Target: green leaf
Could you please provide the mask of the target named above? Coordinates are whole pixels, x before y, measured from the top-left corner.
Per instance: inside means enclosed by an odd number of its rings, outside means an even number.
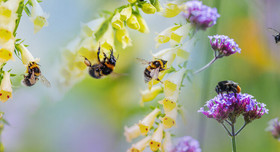
[[[95,33],[96,41],[98,41],[104,34],[107,30],[109,26],[110,21],[109,23],[109,21],[111,20],[107,20],[103,22],[100,29]]]
[[[24,10],[26,14],[30,17],[31,15],[31,13],[28,7],[25,5]]]

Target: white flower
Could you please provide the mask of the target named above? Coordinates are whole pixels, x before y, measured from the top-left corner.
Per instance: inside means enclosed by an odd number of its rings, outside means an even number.
[[[19,51],[21,52],[22,61],[25,66],[29,66],[27,65],[31,62],[35,62],[38,63],[40,59],[38,58],[34,58],[33,56],[23,44],[22,43],[17,47],[19,47]]]
[[[10,77],[10,73],[6,71],[5,70],[3,78],[1,82],[0,89],[0,101],[4,102],[3,103],[7,101],[10,98],[12,98],[12,87]]]
[[[132,46],[132,42],[130,41],[132,41],[129,36],[129,34],[126,29],[127,28],[123,28],[123,29],[116,30],[116,37],[118,41],[122,43],[122,48],[124,49],[129,46]]]
[[[49,16],[49,15],[45,13],[37,1],[38,0],[31,0],[32,4],[31,18],[30,18],[31,20],[34,24],[34,33],[37,33],[43,26],[47,26],[48,24],[47,20]]]
[[[140,129],[138,125],[139,124],[136,124],[128,128],[126,125],[124,129],[125,129],[125,133],[124,134],[126,138],[127,142],[131,142],[132,140],[133,139],[138,137],[139,135],[140,137],[141,131],[140,133]]]
[[[179,28],[172,32],[171,35],[170,43],[172,46],[176,46],[177,44],[181,43],[181,41],[187,37],[191,28],[191,25],[190,24],[186,24],[184,25],[183,25]]]
[[[140,130],[142,135],[146,135],[150,129],[153,125],[157,116],[160,112],[160,109],[156,108],[152,111],[152,112],[147,115],[143,120],[139,121],[139,124],[138,124],[140,128]]]
[[[0,24],[9,24],[10,22],[14,22],[17,18],[17,14],[16,12],[19,6],[19,4],[20,0],[8,0],[8,1],[0,3]]]
[[[162,151],[165,152],[170,152],[172,149],[172,145],[171,136],[170,132],[166,131],[165,134],[164,143],[163,141]]]
[[[162,119],[162,121],[164,128],[169,128],[173,127],[176,123],[176,120],[178,112],[177,108],[173,108],[173,110],[171,111],[166,111],[165,114],[166,114]]]
[[[158,48],[160,44],[161,44],[169,42],[171,34],[171,33],[181,27],[181,25],[176,25],[171,27],[170,27],[166,29],[161,32],[156,36],[155,41],[157,42],[156,47],[157,48]]]
[[[151,136],[148,136],[144,138],[138,142],[134,144],[133,144],[131,148],[126,151],[128,152],[141,152],[146,148],[148,144],[151,139]]]
[[[14,43],[15,43],[14,40],[11,40],[9,41],[2,46],[2,48],[0,45],[0,63],[4,63],[8,61],[9,60],[14,60],[13,56],[14,48],[15,48]]]

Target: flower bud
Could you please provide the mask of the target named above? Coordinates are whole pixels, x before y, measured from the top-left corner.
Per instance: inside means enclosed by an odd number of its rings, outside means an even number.
[[[131,40],[127,31],[126,28],[122,28],[124,29],[116,30],[116,37],[118,41],[122,43],[122,48],[124,49],[128,46],[132,46]]]
[[[147,24],[145,20],[139,15],[137,15],[137,19],[139,23],[140,27],[139,32],[145,33],[149,33],[149,29]]]
[[[120,15],[121,20],[124,21],[126,21],[129,17],[130,19],[131,13],[132,15],[132,10],[131,6],[129,6],[121,10]]]
[[[162,12],[162,16],[166,17],[167,18],[171,18],[177,16],[181,11],[181,10],[177,4],[172,2],[168,3],[167,3],[164,8]]]
[[[142,11],[147,14],[154,14],[156,11],[157,10],[152,4],[148,3],[144,3],[141,8],[142,8]]]
[[[112,25],[115,29],[122,29],[124,27],[124,23],[122,19],[121,21],[121,17],[119,12],[117,12],[113,17],[111,21]]]
[[[132,14],[131,16],[127,21],[127,26],[132,29],[137,30],[141,29],[140,28],[140,25],[136,16]]]

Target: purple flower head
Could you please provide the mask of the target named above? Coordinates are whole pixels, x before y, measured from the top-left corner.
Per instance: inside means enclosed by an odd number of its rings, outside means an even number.
[[[211,46],[215,52],[215,57],[220,58],[224,56],[228,56],[237,53],[235,52],[241,53],[241,50],[238,45],[234,40],[229,38],[228,36],[220,35],[216,35],[212,36],[208,36],[208,37],[210,40],[210,42]]]
[[[219,16],[220,18],[220,15],[218,13],[216,8],[212,8],[202,4],[202,2],[200,1],[192,0],[194,1],[189,1],[183,4],[184,8],[182,14],[186,19],[189,22],[197,27],[197,28],[205,30],[207,28],[212,26],[216,24],[216,21]]]
[[[278,139],[279,142],[280,140],[280,122],[278,118],[274,118],[276,119],[273,119],[269,121],[269,125],[267,129],[266,130],[271,132],[274,138]]]
[[[200,145],[199,147],[199,142],[191,137],[190,136],[187,136],[179,138],[179,140],[177,144],[172,150],[171,152],[201,152]]]
[[[215,97],[207,102],[205,106],[207,106],[209,110],[204,110],[203,106],[200,110],[197,111],[202,113],[209,118],[213,118],[217,120],[217,121],[221,123],[227,119],[231,120],[235,120],[238,116],[243,115],[245,120],[247,124],[255,119],[261,118],[261,116],[265,114],[263,113],[268,113],[268,111],[265,107],[265,104],[259,103],[255,100],[253,96],[248,94],[242,94],[240,93],[235,95],[235,93],[230,93],[228,94],[220,94]]]

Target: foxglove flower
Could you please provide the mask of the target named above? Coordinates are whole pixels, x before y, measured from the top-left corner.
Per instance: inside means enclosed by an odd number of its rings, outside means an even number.
[[[14,42],[15,41],[11,40],[9,41],[2,46],[2,48],[0,45],[0,64],[7,62],[9,60],[14,60],[13,55],[12,55],[14,51],[15,45],[14,46]]]
[[[163,105],[163,108],[165,112],[169,112],[173,110],[175,107],[176,109],[176,102],[173,101],[168,98],[166,98],[160,101],[158,102]]]
[[[25,66],[29,66],[27,65],[31,62],[38,62],[41,60],[38,58],[34,58],[33,56],[25,46],[21,43],[20,45],[19,43],[19,50],[21,53],[22,61]]]
[[[175,144],[175,147],[170,151],[173,152],[201,152],[200,145],[199,147],[199,142],[191,137],[189,136],[184,136],[186,137],[181,137],[178,142],[176,146]]]
[[[154,14],[157,10],[152,4],[148,3],[144,3],[141,7],[143,12],[147,14]]]
[[[140,26],[139,30],[138,31],[142,33],[149,33],[149,29],[147,24],[145,20],[139,15],[136,15],[138,22]]]
[[[82,23],[81,25],[83,33],[89,37],[94,36],[92,37],[96,36],[93,34],[96,33],[100,28],[102,24],[105,20],[105,18],[101,17],[102,18],[98,18],[91,21],[87,23]]]
[[[31,18],[30,18],[31,20],[34,24],[34,32],[36,33],[41,29],[42,29],[43,26],[47,26],[48,24],[47,20],[49,16],[49,15],[45,13],[37,1],[38,0],[31,0],[32,4],[33,8],[32,6]]]
[[[112,25],[115,29],[122,29],[124,27],[124,23],[122,19],[121,20],[121,16],[119,12],[117,12],[113,17],[111,21]]]
[[[138,124],[142,135],[146,135],[150,129],[153,125],[157,116],[158,116],[159,113],[160,115],[160,109],[156,108],[153,111],[147,115],[143,120],[139,121],[139,124]]]
[[[122,28],[124,29],[116,30],[116,37],[118,41],[122,43],[122,48],[124,49],[129,46],[132,46],[132,42],[130,41],[132,41],[129,36],[129,34],[126,29],[127,28]]]
[[[14,22],[17,18],[17,14],[16,12],[18,8],[20,0],[9,0],[5,2],[3,2],[1,3],[1,0],[0,2],[1,4],[0,5],[0,24],[4,23],[5,24],[9,24],[7,23]]]
[[[132,13],[132,9],[130,5],[129,6],[121,10],[120,15],[121,20],[126,21],[129,17],[130,19],[130,17]]]
[[[141,134],[139,126],[136,124],[130,127],[129,128],[125,126],[125,132],[124,134],[126,138],[127,142],[131,142],[133,140],[131,139],[137,138]]]
[[[171,27],[170,27],[166,29],[159,33],[155,39],[156,43],[157,42],[156,47],[157,49],[159,45],[165,43],[166,43],[170,41],[171,33],[181,27],[181,25],[176,25]]]
[[[162,15],[163,16],[167,18],[171,18],[177,16],[181,11],[180,6],[177,4],[173,2],[170,2],[166,4],[162,12],[161,11]]]
[[[141,152],[146,148],[149,143],[151,139],[151,136],[148,136],[144,138],[138,142],[134,144],[133,144],[131,148],[126,151],[128,152]]]
[[[163,130],[164,128],[162,124],[159,124],[158,127],[154,132],[151,139],[150,144],[150,149],[153,151],[157,151],[161,146],[161,144],[163,136]]]
[[[273,119],[269,121],[269,125],[267,129],[266,130],[271,132],[273,137],[277,139],[279,142],[280,140],[280,123],[279,118],[274,118],[276,119]]]
[[[163,88],[160,86],[155,86],[150,89],[144,90],[145,91],[140,91],[142,97],[140,103],[141,106],[145,105],[144,104],[144,102],[148,102],[151,101],[156,98],[159,94],[163,92]]]
[[[171,136],[170,132],[166,131],[165,134],[165,135],[162,147],[162,151],[165,152],[170,152],[172,149],[172,143]]]
[[[4,102],[3,103],[7,101],[8,99],[12,97],[12,87],[10,77],[10,73],[6,71],[5,70],[3,77],[2,82],[1,80],[0,91],[0,101]]]
[[[141,29],[140,28],[140,25],[137,18],[133,13],[127,21],[127,26],[132,29],[137,30]]]
[[[218,13],[216,8],[211,8],[205,5],[203,5],[201,1],[192,0],[187,2],[182,6],[183,8],[182,14],[186,19],[186,20],[199,29],[203,29],[204,30],[208,28],[209,27],[211,27],[216,24],[216,20],[221,16]]]
[[[172,127],[176,124],[176,120],[178,112],[177,107],[174,107],[176,108],[172,108],[174,109],[170,111],[165,111],[165,115],[162,119],[162,123],[164,127],[164,128],[168,129],[166,128],[170,128]]]

